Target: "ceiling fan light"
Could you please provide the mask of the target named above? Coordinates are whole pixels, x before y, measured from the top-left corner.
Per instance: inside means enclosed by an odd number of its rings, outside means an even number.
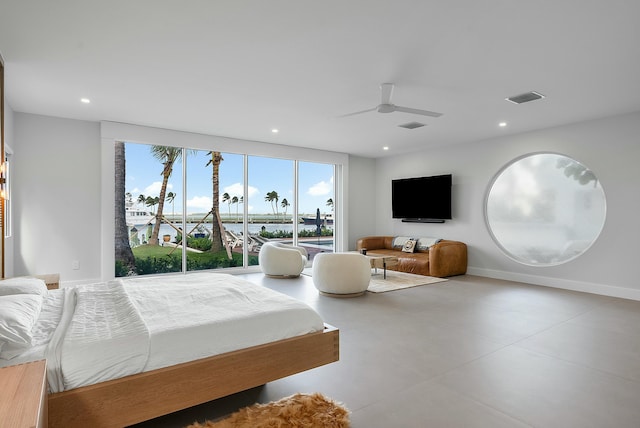
[[[390,113],[395,111],[395,106],[391,104],[381,104],[377,107],[377,111],[380,113]]]

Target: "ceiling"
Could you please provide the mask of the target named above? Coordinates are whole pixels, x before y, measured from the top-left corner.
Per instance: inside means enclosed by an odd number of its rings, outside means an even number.
[[[0,52],[5,59],[6,99],[14,111],[85,120],[122,122],[215,135],[349,153],[367,157],[380,157],[489,138],[640,110],[640,2],[636,0],[549,0],[531,1],[509,0],[279,1],[250,0],[246,1],[70,0],[0,1]],[[402,106],[441,112],[444,116],[435,118],[397,112],[386,114],[373,112],[347,117],[338,116],[373,107],[380,103],[380,83],[396,83],[392,102]],[[534,90],[547,96],[541,100],[518,105],[505,101],[506,97]],[[397,126],[414,120],[428,125],[411,131]],[[79,102],[82,96],[91,99],[90,105]]]

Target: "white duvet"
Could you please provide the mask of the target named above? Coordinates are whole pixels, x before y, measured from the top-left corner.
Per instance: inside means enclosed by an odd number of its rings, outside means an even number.
[[[70,389],[260,344],[322,330],[323,322],[319,315],[307,305],[290,297],[227,274],[207,273],[192,274],[162,277],[140,277],[66,289],[61,319],[46,349],[50,390],[54,392]]]
[[[64,304],[61,320],[46,350],[49,389],[53,392],[57,392],[141,372],[148,360],[150,339],[147,327],[136,307],[132,303],[122,284],[116,281],[103,284],[95,284],[75,287],[65,290]]]

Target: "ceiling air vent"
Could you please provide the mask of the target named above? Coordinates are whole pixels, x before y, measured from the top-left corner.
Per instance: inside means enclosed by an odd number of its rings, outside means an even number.
[[[543,96],[542,94],[532,91],[530,92],[529,92],[510,97],[506,98],[506,100],[517,104],[520,104],[544,98],[544,94]]]
[[[410,122],[397,126],[402,127],[408,129],[413,129],[425,126],[425,124],[417,122]]]

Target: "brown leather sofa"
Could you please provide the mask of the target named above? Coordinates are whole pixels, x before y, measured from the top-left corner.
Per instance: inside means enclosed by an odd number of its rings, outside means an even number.
[[[398,257],[398,263],[387,269],[410,273],[438,277],[444,277],[465,274],[467,269],[467,246],[463,242],[447,240],[442,240],[428,247],[416,248],[413,253],[402,251],[402,246],[394,245],[395,236],[371,236],[358,239],[356,248],[359,252],[366,247],[367,253],[391,255]]]

